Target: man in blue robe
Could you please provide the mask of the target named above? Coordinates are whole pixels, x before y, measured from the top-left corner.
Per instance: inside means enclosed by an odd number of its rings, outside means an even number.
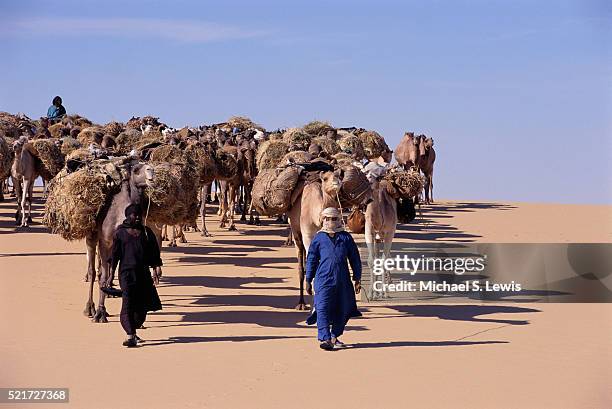
[[[57,96],[53,98],[52,104],[49,108],[47,113],[47,117],[51,123],[58,121],[63,118],[66,114],[66,110],[62,104],[62,100],[61,97]]]
[[[313,278],[315,291],[313,311],[307,320],[308,325],[317,322],[318,334],[318,339],[321,343],[320,347],[325,350],[331,350],[344,347],[344,343],[339,340],[349,319],[361,315],[357,308],[355,294],[359,294],[361,287],[360,283],[362,268],[358,249],[351,235],[343,229],[340,210],[331,207],[323,210],[321,214],[322,220],[322,228],[314,237],[309,247],[306,263],[306,291],[312,295],[312,284]],[[353,273],[353,285],[348,268],[349,262]]]

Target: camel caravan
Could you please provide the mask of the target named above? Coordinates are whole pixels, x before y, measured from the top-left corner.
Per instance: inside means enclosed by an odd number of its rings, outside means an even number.
[[[296,309],[307,309],[304,297],[305,261],[310,243],[321,226],[320,212],[327,207],[335,207],[346,213],[346,225],[353,233],[365,234],[369,264],[377,257],[389,255],[397,224],[411,222],[416,216],[415,203],[433,201],[433,171],[435,156],[432,138],[407,132],[395,150],[396,163],[392,164],[393,152],[379,133],[361,128],[335,128],[325,122],[313,121],[300,128],[279,129],[270,132],[247,118],[234,116],[224,123],[175,129],[150,116],[134,117],[125,123],[113,122],[98,126],[80,115],[68,115],[56,123],[0,112],[0,201],[12,190],[17,202],[15,217],[18,226],[25,228],[32,222],[31,209],[34,182],[39,176],[43,180],[45,205],[42,223],[66,240],[85,240],[87,254],[87,272],[84,279],[89,282],[89,294],[84,313],[96,322],[106,322],[105,293],[100,290],[97,308],[93,300],[95,279],[100,288],[113,286],[113,277],[107,261],[111,250],[113,233],[122,222],[124,209],[130,204],[140,204],[144,210],[143,220],[154,232],[159,243],[167,239],[170,247],[186,241],[184,232],[189,229],[210,237],[206,224],[206,206],[217,201],[221,228],[237,231],[236,217],[249,224],[260,225],[262,216],[289,222],[289,240],[296,249],[300,292]],[[369,298],[385,297],[372,291]]]

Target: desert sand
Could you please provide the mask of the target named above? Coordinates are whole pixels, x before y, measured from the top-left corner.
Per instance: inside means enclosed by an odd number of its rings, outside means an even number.
[[[120,345],[125,336],[118,322],[120,299],[108,299],[109,324],[95,324],[82,314],[87,292],[84,244],[50,235],[40,223],[41,201],[35,206],[34,223],[28,230],[14,228],[14,199],[0,204],[0,320],[3,335],[0,339],[0,387],[69,387],[70,404],[23,404],[16,407],[133,408],[345,408],[612,408],[612,304],[519,304],[515,303],[457,304],[410,303],[389,305],[359,304],[364,317],[351,321],[343,340],[352,347],[342,351],[324,352],[318,348],[315,328],[305,325],[306,312],[293,310],[298,295],[294,249],[282,247],[287,228],[266,219],[260,228],[239,223],[237,233],[218,229],[216,215],[208,219],[212,238],[203,238],[197,233],[186,233],[189,243],[163,249],[164,276],[158,288],[165,309],[150,315],[140,335],[147,342],[131,350]],[[408,242],[438,241],[517,242],[612,242],[612,206],[442,201],[424,208],[425,222],[401,226],[397,239]]]

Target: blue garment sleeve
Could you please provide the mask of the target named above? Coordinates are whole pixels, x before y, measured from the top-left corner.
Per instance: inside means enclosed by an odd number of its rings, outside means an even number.
[[[52,119],[56,117],[57,115],[57,107],[56,107],[53,105],[49,107],[47,113],[47,117]]]
[[[315,276],[319,263],[320,259],[320,255],[319,242],[316,235],[309,247],[306,262],[306,282],[312,282]]]
[[[351,235],[347,234],[348,237],[347,250],[348,259],[352,269],[353,273],[353,281],[361,281],[362,267],[359,251],[358,248]]]

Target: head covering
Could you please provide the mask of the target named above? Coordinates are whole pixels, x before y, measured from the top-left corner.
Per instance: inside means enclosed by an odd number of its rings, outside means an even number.
[[[141,215],[142,213],[142,209],[139,204],[131,204],[127,206],[125,210],[125,216],[126,218],[133,214]]]
[[[324,209],[321,213],[322,226],[320,230],[327,233],[336,233],[344,230],[342,215],[338,208],[333,207],[329,207]],[[338,219],[334,221],[332,220],[324,220],[325,217],[334,217]]]

